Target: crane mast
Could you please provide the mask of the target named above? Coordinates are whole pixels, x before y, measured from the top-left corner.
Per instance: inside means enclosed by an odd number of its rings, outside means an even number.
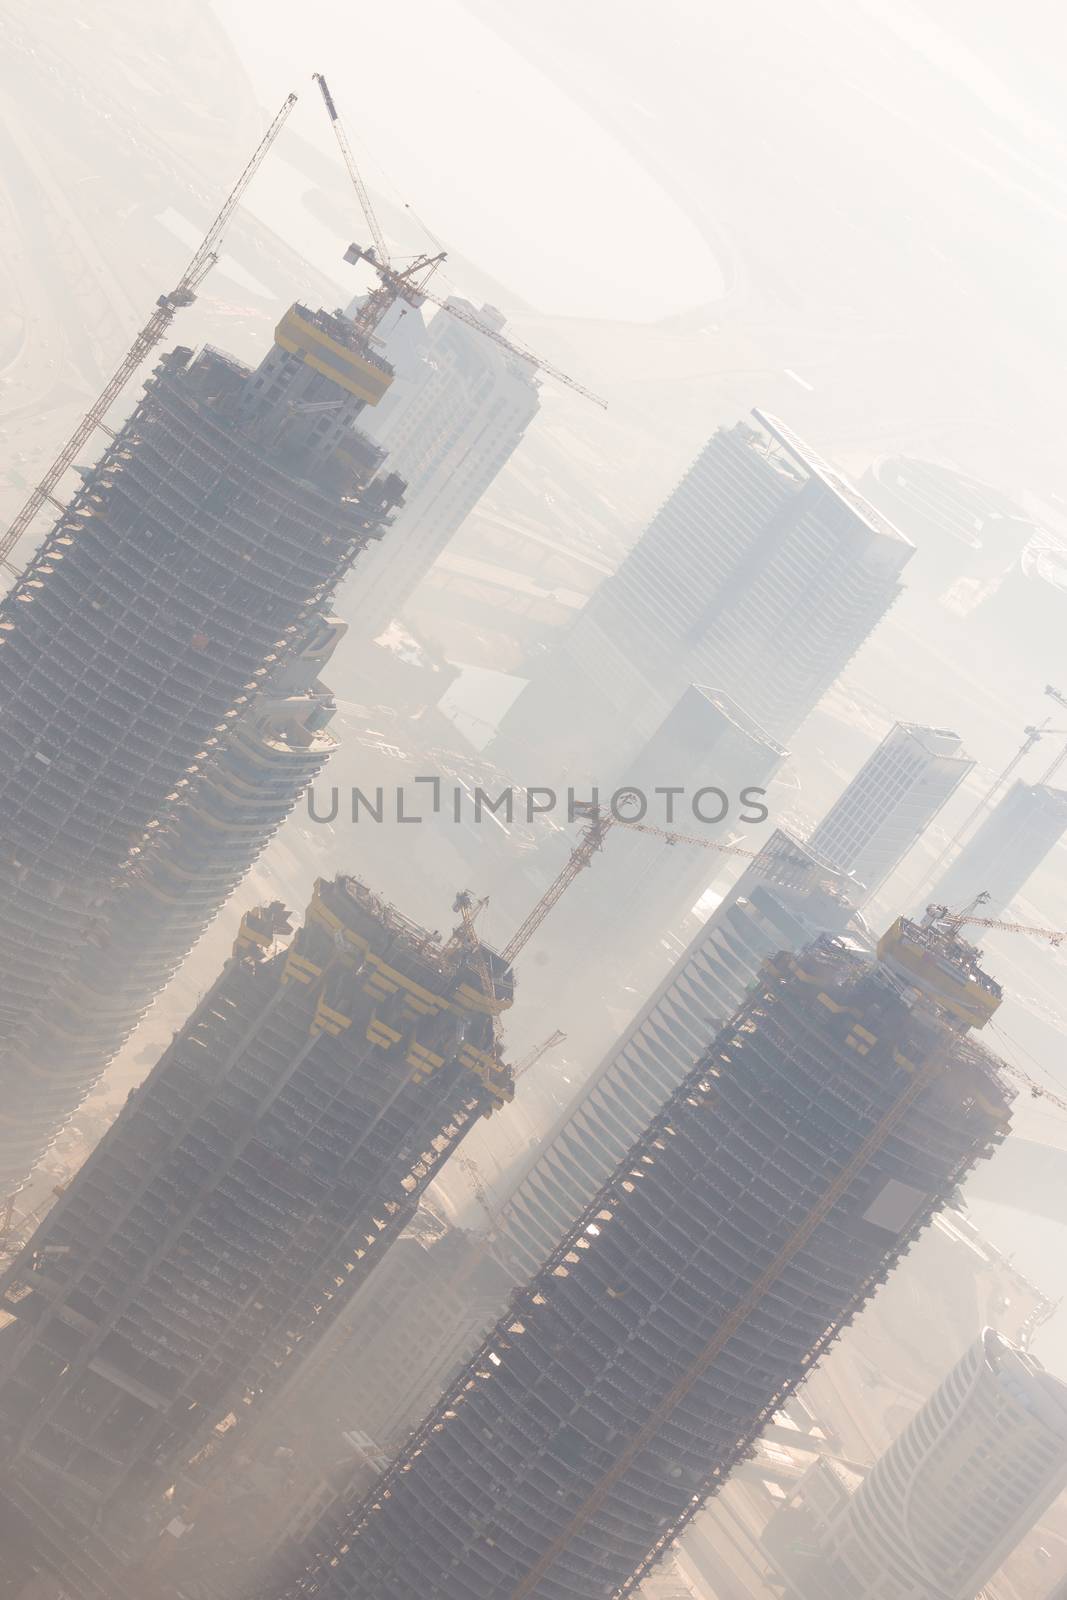
[[[57,492],[62,479],[96,429],[103,426],[107,412],[152,350],[165,336],[177,311],[194,303],[199,286],[217,260],[216,250],[231,216],[296,103],[296,94],[290,94],[276,115],[223,204],[174,289],[158,298],[156,307],[98,397],[92,404],[0,539],[0,563],[18,576],[20,571],[10,560],[12,551],[47,502],[62,512],[64,505]]]
[[[426,301],[473,329],[511,355],[573,390],[603,409],[607,409],[607,402],[542,358],[488,326],[473,312],[435,295],[426,288],[426,279],[446,257],[444,251],[432,256],[420,255],[401,272],[392,265],[382,230],[356,162],[330,90],[323,75],[315,72],[312,79],[317,83],[340,150],[373,240],[373,249],[365,250],[353,243],[346,252],[344,259],[352,264],[364,259],[378,275],[379,287],[368,299],[356,316],[357,325],[369,332],[375,328],[392,305],[400,298],[417,307]]]
[[[390,258],[386,242],[336,108],[332,95],[322,74],[316,72],[313,77],[319,88],[339,147],[362,210],[371,232],[378,258],[383,265],[389,266]]]
[[[567,1036],[563,1030],[556,1029],[515,1064],[513,1068],[513,1078],[516,1082],[527,1072],[542,1059],[546,1053],[564,1040]]]

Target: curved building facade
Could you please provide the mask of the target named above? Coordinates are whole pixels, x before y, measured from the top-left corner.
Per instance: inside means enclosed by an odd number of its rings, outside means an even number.
[[[1067,1383],[1051,1376],[1037,1360],[988,1328],[964,1355],[893,1445],[876,1462],[826,1536],[824,1580],[834,1600],[955,1600],[972,1600],[1067,1482]]]
[[[176,350],[162,360],[132,415],[67,506],[24,575],[0,605],[0,1091],[23,1078],[20,1045],[106,914],[117,885],[137,866],[153,830],[253,703],[274,668],[299,650],[310,620],[361,549],[383,532],[403,485],[378,475],[382,455],[351,426],[363,407],[383,395],[392,375],[345,319],[293,306],[278,325],[273,346],[255,373],[215,350]],[[0,1110],[0,1168],[16,1183],[28,1149],[58,1125],[44,1109],[52,1087],[37,1102],[29,1142],[23,1105]]]
[[[147,1009],[218,912],[337,745],[328,728],[334,698],[316,676],[344,624],[319,617],[297,656],[274,669],[264,688],[214,748],[200,770],[182,788],[182,798],[161,822],[104,915],[88,934],[68,975],[57,983],[46,1006],[9,1052],[14,1071],[4,1099],[3,1120],[9,1134],[0,1144],[0,1194],[15,1185],[107,1067]]]

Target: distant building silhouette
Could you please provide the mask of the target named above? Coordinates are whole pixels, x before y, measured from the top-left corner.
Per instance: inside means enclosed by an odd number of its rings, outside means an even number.
[[[839,868],[854,875],[870,898],[895,870],[975,764],[963,754],[961,737],[949,731],[897,722],[809,836],[812,849]]]
[[[980,893],[989,895],[980,908],[981,915],[1001,917],[1067,830],[1067,790],[1017,780],[1003,796],[926,895],[931,903],[943,904],[956,912],[967,909]]]
[[[389,543],[369,553],[357,576],[340,594],[339,609],[351,622],[351,643],[374,637],[396,616],[514,452],[540,407],[536,368],[443,310],[425,325],[418,313],[400,302],[378,328],[375,341],[396,368],[396,381],[367,424],[369,436],[388,453],[389,466],[406,481],[405,503],[390,532]],[[454,295],[448,301],[480,319],[491,331],[504,332],[507,319],[492,306],[477,307]],[[343,646],[339,659],[343,669],[347,653]]]
[[[614,574],[600,586],[568,633],[539,668],[501,725],[493,756],[521,779],[535,761],[547,780],[564,770],[601,777],[629,761],[690,683],[708,685],[728,696],[770,737],[785,742],[827,691],[900,592],[901,575],[914,547],[844,479],[773,418],[754,411],[755,427],[742,423],[715,433]]]

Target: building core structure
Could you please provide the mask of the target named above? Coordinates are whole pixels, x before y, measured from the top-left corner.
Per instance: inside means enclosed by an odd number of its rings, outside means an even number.
[[[896,869],[975,764],[963,754],[962,740],[954,732],[897,722],[810,835],[810,847],[843,871],[853,873],[865,891],[864,899],[870,898]]]
[[[196,1501],[192,1462],[233,1447],[256,1406],[316,1341],[415,1211],[420,1193],[475,1120],[510,1100],[513,1082],[495,1044],[494,1019],[511,1001],[511,972],[495,955],[458,934],[449,944],[413,925],[352,878],[320,881],[295,937],[279,904],[245,916],[231,960],[104,1139],[0,1281],[0,1428],[5,1462],[0,1498],[28,1521],[35,1554],[73,1595],[112,1594],[95,1541],[105,1536],[117,1561]]]
[[[787,1552],[777,1557],[794,1600],[973,1600],[1067,1483],[1067,1384],[1051,1375],[1035,1357],[988,1328],[964,1354],[916,1416],[852,1491],[815,1492],[822,1485],[798,1488],[799,1506],[785,1506],[766,1531],[769,1554],[781,1545]]]
[[[492,754],[504,768],[521,776],[534,760],[596,780],[633,758],[690,683],[708,685],[731,698],[770,737],[785,743],[829,688],[899,594],[903,569],[914,551],[911,543],[843,478],[776,419],[755,411],[755,427],[743,422],[715,433],[614,574],[599,587],[566,637],[543,663],[502,723]]]
[[[1000,1005],[1000,990],[948,925],[918,926],[900,919],[883,937],[874,960],[845,940],[826,937],[767,963],[756,991],[723,1029],[637,1141],[369,1495],[340,1518],[328,1515],[297,1549],[276,1591],[336,1600],[602,1600],[630,1594],[698,1509],[750,1450],[765,1425],[867,1299],[974,1163],[990,1154],[1009,1126],[1010,1102],[996,1059],[970,1037]]]
[[[175,349],[159,363],[134,411],[59,517],[29,567],[0,605],[0,1095],[0,1183],[14,1188],[92,1080],[38,1060],[34,1093],[11,1100],[16,1086],[24,1083],[27,1039],[111,910],[115,893],[140,863],[155,831],[220,744],[227,743],[274,671],[306,648],[308,628],[358,554],[384,532],[404,485],[382,472],[382,454],[352,424],[389,389],[392,371],[345,318],[296,306],[284,313],[268,353],[254,372],[217,350]]]

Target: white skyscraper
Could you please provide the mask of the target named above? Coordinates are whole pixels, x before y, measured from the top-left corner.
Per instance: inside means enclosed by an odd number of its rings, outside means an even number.
[[[358,568],[341,594],[339,609],[349,622],[352,641],[374,638],[400,610],[512,454],[540,407],[535,367],[441,310],[426,325],[417,311],[397,305],[378,329],[378,341],[397,374],[391,392],[375,412],[370,434],[387,452],[388,469],[399,474],[408,484],[404,504],[382,542],[361,555]],[[448,300],[499,333],[505,326],[505,317],[492,306],[478,308],[455,296]]]
[[[842,1496],[813,1530],[820,1554],[806,1575],[790,1573],[803,1600],[972,1600],[1067,1483],[1067,1383],[1050,1375],[1037,1360],[988,1328],[963,1356],[936,1391],[850,1496]]]
[[[775,419],[754,411],[756,427],[743,423],[717,430],[616,571],[598,589],[564,639],[533,678],[501,725],[493,755],[517,775],[539,758],[547,777],[568,768],[598,777],[635,755],[690,683],[711,685],[734,700],[771,737],[786,742],[834,682],[897,597],[913,545],[842,477]]]
[[[813,849],[837,868],[853,874],[869,896],[876,892],[907,854],[974,764],[963,754],[961,738],[953,732],[897,722],[812,833],[810,843]]]

